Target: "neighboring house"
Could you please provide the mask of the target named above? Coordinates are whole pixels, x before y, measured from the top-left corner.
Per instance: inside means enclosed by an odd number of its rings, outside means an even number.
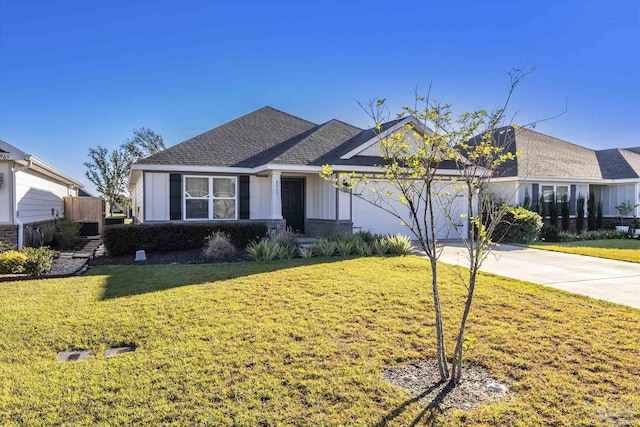
[[[19,247],[41,238],[37,231],[43,231],[45,241],[50,240],[53,235],[55,221],[64,216],[63,196],[75,196],[84,185],[34,156],[25,153],[12,145],[0,140],[0,240],[15,244]]]
[[[617,215],[615,206],[627,201],[636,204],[640,203],[640,147],[621,149],[593,150],[527,129],[518,129],[515,133],[515,140],[511,135],[507,147],[512,154],[519,150],[520,155],[515,162],[506,163],[498,172],[492,183],[492,192],[509,204],[522,205],[526,192],[530,196],[532,209],[537,210],[539,198],[549,201],[553,193],[560,202],[564,194],[570,199],[571,215],[575,215],[577,198],[582,194],[586,200],[592,191],[597,202],[602,202],[604,218],[608,218],[607,225],[612,226]],[[512,132],[503,132],[506,128],[496,130],[495,138],[499,141]],[[632,216],[640,216],[640,208],[636,208]]]
[[[354,195],[340,191],[319,176],[323,165],[328,164],[337,172],[379,173],[384,171],[379,145],[379,132],[374,129],[363,129],[334,119],[322,124],[316,124],[269,107],[264,107],[133,164],[129,183],[132,196],[133,213],[138,223],[177,221],[265,221],[270,228],[279,228],[285,224],[294,230],[312,236],[326,236],[334,233],[367,230],[377,233],[408,233],[399,219]],[[381,129],[383,135],[392,133],[408,125],[419,131],[427,131],[412,117],[385,123]],[[440,187],[453,186],[448,178],[457,174],[455,165],[445,163],[439,172],[443,177]],[[437,215],[437,231],[440,238],[455,237],[443,215]],[[466,212],[463,197],[453,202],[453,216]],[[390,208],[405,212],[407,208],[398,201],[391,203]],[[385,189],[385,182],[378,181],[371,183]]]

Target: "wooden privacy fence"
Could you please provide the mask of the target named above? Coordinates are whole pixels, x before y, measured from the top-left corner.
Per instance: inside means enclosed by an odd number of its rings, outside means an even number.
[[[75,222],[97,222],[98,224],[99,233],[102,235],[105,203],[100,197],[80,197],[66,196],[64,199],[64,205],[65,219]]]

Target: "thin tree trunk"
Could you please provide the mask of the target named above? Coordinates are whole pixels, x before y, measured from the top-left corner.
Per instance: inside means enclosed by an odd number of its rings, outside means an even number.
[[[449,375],[449,371],[446,356],[446,352],[444,338],[442,316],[438,285],[437,280],[437,276],[436,259],[431,259],[432,273],[432,284],[434,300],[435,316],[437,339],[437,359],[440,376],[442,381],[448,380]]]
[[[458,384],[460,380],[462,372],[463,347],[464,341],[464,334],[467,320],[470,310],[474,293],[476,275],[475,262],[472,266],[472,270],[470,273],[468,293],[458,335],[456,341],[456,345],[452,361],[452,369],[450,381],[454,386]]]

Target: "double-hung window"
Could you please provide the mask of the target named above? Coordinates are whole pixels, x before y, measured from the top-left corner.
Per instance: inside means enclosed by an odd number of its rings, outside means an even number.
[[[237,177],[203,176],[184,176],[184,218],[187,220],[232,220],[237,219]]]

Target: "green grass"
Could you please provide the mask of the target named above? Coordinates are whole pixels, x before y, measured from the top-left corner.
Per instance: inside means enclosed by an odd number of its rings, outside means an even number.
[[[513,393],[506,399],[465,412],[424,415],[424,404],[414,402],[410,395],[380,379],[382,367],[411,363],[434,354],[433,319],[426,260],[415,257],[320,259],[251,263],[179,266],[120,266],[95,268],[91,275],[71,278],[0,283],[0,425],[249,425],[379,425],[402,426],[416,424],[521,426],[542,425],[616,425],[615,420],[633,423],[640,421],[640,368],[639,361],[640,311],[547,288],[488,275],[481,276],[467,334],[478,341],[465,360],[487,367],[495,378],[508,383]],[[452,271],[442,268],[442,296],[450,352],[464,288],[455,283]],[[92,349],[98,356],[74,363],[55,362],[56,352],[71,349]],[[101,354],[107,346],[135,343],[138,351],[105,360]]]
[[[611,259],[640,263],[640,240],[624,239],[610,239],[608,240],[601,240],[585,241],[562,243],[550,243],[538,242],[527,246],[532,248],[548,250]]]

